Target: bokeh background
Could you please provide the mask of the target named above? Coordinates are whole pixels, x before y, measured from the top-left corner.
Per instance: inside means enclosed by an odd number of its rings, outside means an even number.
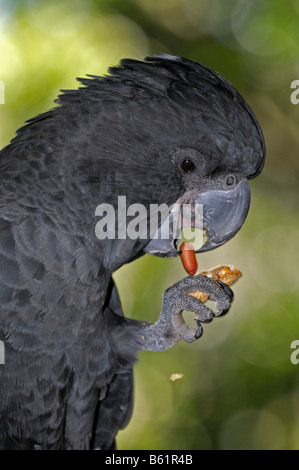
[[[299,134],[299,105],[291,104],[291,82],[299,78],[299,0],[81,0],[63,1],[47,0],[0,0],[0,79],[5,85],[5,104],[0,104],[0,145],[5,146],[25,120],[52,107],[59,90],[77,87],[76,77],[88,74],[105,74],[108,66],[117,64],[122,57],[141,58],[149,54],[168,52],[196,60],[221,73],[243,94],[261,123],[267,145],[267,162],[262,175],[251,183],[252,201],[250,213],[242,230],[231,242],[215,251],[197,256],[201,269],[224,263],[237,265],[244,273],[234,288],[235,300],[229,314],[206,325],[203,337],[193,344],[179,343],[174,349],[161,353],[145,352],[140,355],[135,371],[136,384],[134,414],[129,426],[118,434],[118,448],[123,449],[299,449],[299,366],[291,363],[291,342],[299,338],[298,284],[299,278],[298,162]],[[115,273],[126,316],[155,322],[160,312],[162,292],[170,285],[185,276],[180,260],[164,260],[147,255]],[[183,374],[183,379],[172,382],[170,376],[174,372]]]

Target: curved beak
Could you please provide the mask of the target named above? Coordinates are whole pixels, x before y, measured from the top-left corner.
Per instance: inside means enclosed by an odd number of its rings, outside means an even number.
[[[220,246],[229,240],[239,231],[243,224],[249,211],[250,201],[250,189],[248,180],[245,178],[236,186],[230,190],[213,190],[195,193],[191,204],[200,209],[200,216],[196,217],[196,208],[192,215],[186,226],[196,227],[205,231],[208,238],[204,245],[196,251],[197,253],[212,250]],[[173,257],[180,254],[177,248],[180,241],[182,228],[184,228],[184,218],[179,232],[174,227],[174,222],[178,217],[178,213],[177,208],[171,211],[168,217],[145,248],[144,251],[153,255],[163,257]]]
[[[203,227],[206,232],[208,239],[204,245],[200,249],[196,251],[198,253],[212,250],[222,245],[232,238],[241,228],[248,214],[250,203],[250,189],[248,179],[243,179],[233,190],[217,190],[205,192],[195,197],[195,204],[200,204],[203,208]]]

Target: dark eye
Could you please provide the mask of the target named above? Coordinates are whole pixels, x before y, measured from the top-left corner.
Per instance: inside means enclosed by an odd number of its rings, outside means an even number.
[[[231,186],[234,185],[236,180],[234,176],[230,175],[230,177],[229,175],[226,181],[227,186]]]
[[[185,159],[182,163],[182,169],[186,172],[191,172],[195,170],[195,165],[191,159]]]

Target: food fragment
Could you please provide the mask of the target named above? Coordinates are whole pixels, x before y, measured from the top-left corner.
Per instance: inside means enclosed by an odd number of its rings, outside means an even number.
[[[181,258],[183,265],[185,269],[189,275],[193,275],[196,273],[198,266],[194,248],[192,244],[187,242],[183,242],[180,248],[181,252]]]
[[[221,281],[229,286],[233,284],[242,274],[239,269],[232,265],[220,265],[215,267],[208,270],[196,273],[196,275],[202,275],[207,277],[215,281]],[[210,295],[204,292],[196,291],[196,292],[188,294],[195,297],[203,303],[207,301]]]
[[[175,381],[179,379],[182,379],[183,378],[183,374],[181,373],[174,373],[170,376],[170,380]]]

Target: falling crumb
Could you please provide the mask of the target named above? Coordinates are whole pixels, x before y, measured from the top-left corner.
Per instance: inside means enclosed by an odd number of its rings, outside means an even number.
[[[179,379],[182,379],[183,378],[183,374],[181,373],[174,373],[170,376],[170,380],[175,381]]]

